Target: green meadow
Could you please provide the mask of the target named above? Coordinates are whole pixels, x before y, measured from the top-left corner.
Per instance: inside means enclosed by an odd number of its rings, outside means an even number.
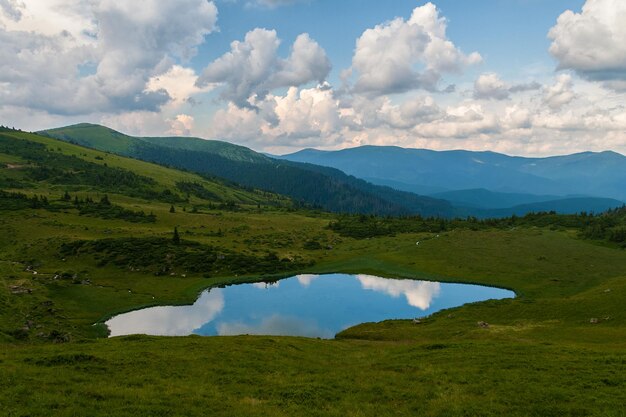
[[[330,225],[341,220],[336,214],[295,208],[281,196],[25,133],[0,133],[0,180],[5,194],[0,201],[0,416],[376,416],[407,415],[440,416],[626,416],[626,253],[619,244],[603,239],[588,239],[568,223],[465,225],[443,228],[399,228],[369,237],[345,233]],[[128,336],[108,339],[103,321],[115,314],[147,306],[193,303],[202,289],[234,283],[277,279],[300,273],[332,273],[365,273],[384,277],[482,284],[515,290],[517,298],[470,304],[436,313],[416,324],[410,319],[361,324],[339,333],[334,340],[253,336],[223,337],[170,337]],[[122,177],[128,186],[115,186],[88,173]],[[193,259],[216,259],[197,271]],[[127,244],[133,259],[114,249]],[[136,221],[138,213],[154,216],[154,221]],[[176,228],[181,242],[172,239]]]

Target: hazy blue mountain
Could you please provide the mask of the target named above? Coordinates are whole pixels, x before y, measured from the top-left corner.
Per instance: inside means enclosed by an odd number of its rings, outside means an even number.
[[[336,151],[322,151],[308,149],[280,157],[288,160],[304,162],[333,167],[360,178],[366,178],[373,183],[394,185],[406,191],[417,191],[426,186],[442,190],[486,189],[497,192],[556,196],[585,195],[626,200],[626,157],[615,152],[585,153],[545,158],[534,158],[514,157],[492,152],[450,151],[439,152],[421,149],[407,149],[396,147],[385,147],[366,146]]]
[[[545,212],[554,211],[561,214],[574,214],[582,212],[593,213],[601,213],[611,209],[618,208],[624,206],[623,202],[618,200],[602,198],[568,198],[556,200],[518,205],[513,207],[507,208],[487,210],[481,209],[468,209],[467,214],[482,218],[507,217],[514,215],[521,216],[533,212]]]
[[[506,193],[490,191],[486,189],[471,189],[463,190],[449,191],[431,194],[432,197],[440,198],[449,201],[456,206],[460,206],[489,209],[499,209],[508,208],[521,205],[547,202],[564,199],[565,197],[554,195],[540,195],[516,193]],[[585,196],[572,196],[569,198],[583,197]]]

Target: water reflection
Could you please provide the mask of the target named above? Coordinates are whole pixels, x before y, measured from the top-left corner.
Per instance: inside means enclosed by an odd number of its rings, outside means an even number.
[[[432,299],[438,296],[440,292],[440,283],[436,282],[405,280],[398,280],[386,279],[362,274],[356,276],[364,289],[376,291],[385,293],[393,297],[399,297],[404,294],[409,305],[413,306],[422,310],[427,310],[430,306]]]
[[[203,292],[199,299],[191,306],[157,307],[134,311],[114,317],[106,322],[111,332],[110,336],[115,336],[131,334],[140,334],[182,336],[191,334],[205,323],[214,319],[225,307],[223,289],[216,288],[208,292]]]
[[[306,287],[304,288],[309,287],[312,281],[319,277],[319,275],[307,274],[303,274],[295,276],[298,282],[299,282],[301,286]]]
[[[276,314],[262,320],[258,324],[250,323],[236,322],[228,323],[224,322],[217,325],[217,334],[223,336],[248,334],[249,335],[273,335],[292,336],[315,337],[322,337],[329,338],[334,335],[330,329],[322,329],[316,321],[312,319],[307,320],[295,317],[289,317]]]
[[[192,306],[157,307],[140,310],[117,316],[107,322],[113,336],[140,333],[144,334],[177,336],[193,334],[208,335],[237,335],[241,334],[268,335],[283,335],[331,338],[338,332],[359,323],[408,318],[430,314],[436,311],[470,302],[494,298],[505,298],[515,296],[511,291],[479,286],[407,280],[388,279],[367,275],[347,275],[343,274],[317,275],[305,274],[273,283],[246,284],[206,290]]]

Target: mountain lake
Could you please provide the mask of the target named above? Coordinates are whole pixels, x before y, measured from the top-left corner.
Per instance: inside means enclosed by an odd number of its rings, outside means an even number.
[[[514,298],[516,293],[508,290],[477,285],[446,283],[405,279],[391,279],[362,274],[356,275],[339,274],[317,275],[304,274],[270,283],[239,284],[221,288],[214,288],[204,291],[193,305],[183,306],[163,306],[147,308],[118,315],[107,321],[111,337],[134,334],[171,336],[200,335],[206,336],[251,335],[275,335],[332,338],[339,332],[355,325],[366,322],[377,322],[390,319],[409,319],[427,316],[435,312],[469,303],[493,299]]]

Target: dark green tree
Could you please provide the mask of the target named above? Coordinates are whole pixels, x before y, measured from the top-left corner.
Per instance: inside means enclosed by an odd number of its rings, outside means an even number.
[[[173,235],[172,240],[175,245],[179,245],[181,240],[178,232],[177,227],[176,228],[175,226]]]
[[[101,199],[99,204],[109,206],[111,205],[110,199],[109,201],[108,195],[105,194]]]

